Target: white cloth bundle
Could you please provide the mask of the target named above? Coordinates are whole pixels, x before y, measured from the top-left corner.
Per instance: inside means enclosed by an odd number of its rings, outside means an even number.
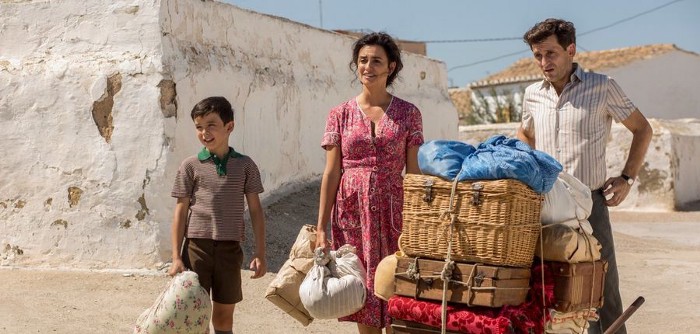
[[[581,227],[590,234],[592,231],[590,224],[587,220],[591,213],[593,201],[591,195],[591,190],[579,180],[573,176],[565,172],[561,172],[550,191],[545,194],[541,212],[541,223],[544,225],[563,223],[572,227]]]
[[[162,292],[153,305],[139,316],[133,333],[162,334],[190,333],[197,334],[209,333],[209,325],[212,306],[208,293],[199,283],[197,274],[192,271],[185,271],[176,275],[170,282],[167,288]]]
[[[325,254],[322,248],[315,249],[314,265],[307,274],[299,289],[299,295],[302,303],[312,317],[320,319],[329,319],[347,316],[359,311],[364,305],[366,296],[365,279],[366,273],[364,267],[355,253],[355,248],[349,245],[345,245],[336,251],[331,251],[329,255]]]

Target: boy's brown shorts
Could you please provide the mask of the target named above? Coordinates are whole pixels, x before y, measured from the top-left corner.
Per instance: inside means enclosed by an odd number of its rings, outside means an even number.
[[[191,239],[187,238],[183,250],[183,260],[187,268],[192,270],[197,273],[199,277],[200,284],[211,295],[214,302],[225,304],[234,304],[242,301],[241,274],[241,268],[243,260],[243,254],[239,241],[219,241],[208,239]]]

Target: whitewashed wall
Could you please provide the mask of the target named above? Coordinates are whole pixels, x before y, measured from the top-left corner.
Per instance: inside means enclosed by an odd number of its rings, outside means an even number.
[[[145,194],[144,184],[151,174],[160,180],[163,166],[158,163],[167,153],[163,135],[164,120],[158,105],[158,84],[161,76],[160,43],[161,38],[158,26],[159,5],[155,2],[111,1],[22,2],[0,1],[0,130],[2,141],[0,150],[0,218],[0,263],[95,268],[152,264],[159,255],[157,244],[159,219],[143,211],[139,199]],[[99,132],[92,114],[95,101],[102,101],[97,109],[111,111],[113,130],[108,141]],[[106,91],[109,76],[116,85],[113,105],[109,108],[110,95]]]
[[[625,201],[613,210],[669,211],[683,209],[700,201],[700,169],[696,168],[700,165],[700,119],[660,120],[650,119],[654,133],[653,138],[636,182]],[[625,163],[632,138],[631,133],[621,124],[613,123],[606,153],[607,173],[608,177],[619,175]],[[467,126],[460,126],[460,140],[476,145],[495,134],[500,134],[512,137],[515,136],[519,123]]]
[[[700,86],[700,55],[682,51],[674,51],[666,54],[641,61],[634,62],[628,65],[606,71],[605,73],[615,79],[633,102],[646,117],[650,118],[665,119],[700,118],[700,94],[697,93]]]
[[[329,108],[356,95],[360,89],[348,68],[352,38],[281,19],[246,11],[223,3],[182,0],[162,1],[111,1],[105,0],[50,2],[0,0],[1,37],[0,42],[0,152],[0,235],[0,265],[100,268],[149,268],[170,257],[169,229],[174,201],[168,194],[179,162],[199,149],[189,112],[196,102],[207,96],[223,95],[234,105],[236,124],[230,145],[253,158],[260,167],[268,198],[317,177],[323,171],[324,155],[319,145]],[[423,112],[426,139],[457,139],[457,114],[448,97],[445,64],[420,56],[405,54],[405,68],[393,93],[418,105]]]

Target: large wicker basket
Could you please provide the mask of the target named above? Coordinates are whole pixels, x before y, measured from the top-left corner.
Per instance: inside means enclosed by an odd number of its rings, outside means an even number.
[[[446,259],[451,234],[451,259],[455,261],[488,264],[499,266],[528,267],[532,264],[536,244],[540,231],[540,213],[543,197],[521,182],[511,179],[464,181],[454,184],[434,176],[407,174],[404,180],[404,196],[403,229],[399,244],[401,250],[409,256],[439,259]]]

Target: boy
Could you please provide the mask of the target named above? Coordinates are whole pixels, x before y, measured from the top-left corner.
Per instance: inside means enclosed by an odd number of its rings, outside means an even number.
[[[243,256],[240,243],[244,238],[244,197],[247,202],[254,233],[256,249],[249,267],[254,273],[251,278],[261,278],[266,272],[265,247],[265,225],[259,194],[263,191],[258,168],[250,158],[234,151],[228,144],[230,135],[234,127],[233,110],[229,102],[224,97],[209,97],[199,102],[191,111],[198,139],[205,147],[196,155],[185,159],[179,168],[171,195],[177,199],[171,233],[173,262],[168,274],[172,276],[189,268],[198,274],[201,285],[210,293],[213,303],[212,323],[216,334],[232,334],[234,306],[242,300],[241,277],[241,267]],[[187,237],[183,249],[183,239]]]

